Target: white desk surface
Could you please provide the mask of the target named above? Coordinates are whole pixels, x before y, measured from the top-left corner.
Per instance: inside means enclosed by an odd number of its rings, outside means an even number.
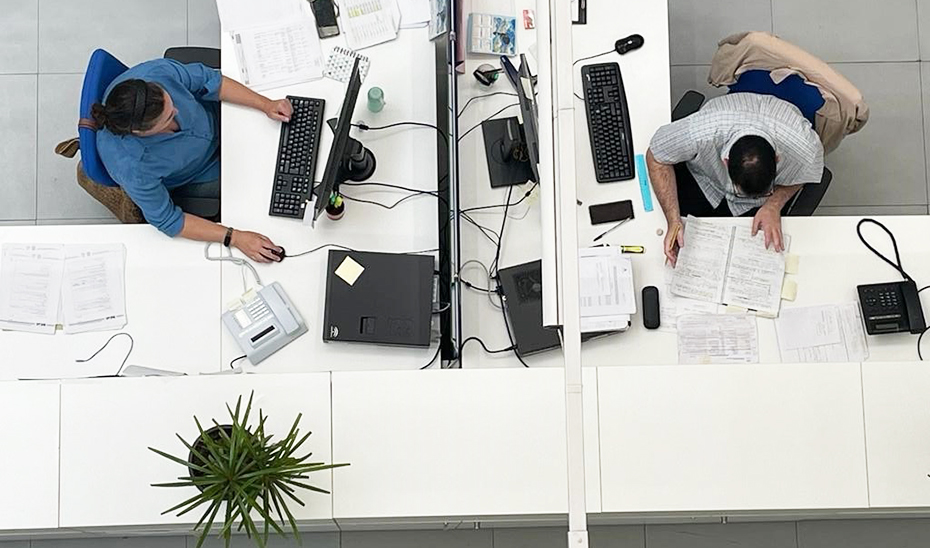
[[[909,507],[930,507],[930,438],[927,434],[930,423],[930,408],[927,396],[930,385],[930,372],[925,364],[917,362],[901,363],[867,363],[862,366],[866,437],[868,445],[869,483],[872,506],[884,508]]]
[[[336,223],[322,215],[314,229],[294,220],[268,216],[268,210],[281,125],[258,112],[224,103],[222,149],[223,195],[223,223],[231,227],[263,233],[292,255],[326,244],[338,244],[360,250],[407,253],[438,248],[437,200],[430,196],[416,197],[390,211],[376,206],[348,201],[345,217]],[[258,366],[261,372],[363,369],[408,369],[426,364],[435,353],[435,345],[432,350],[391,348],[368,345],[328,343],[322,342],[322,326],[327,248],[307,256],[287,258],[280,264],[257,266],[264,283],[279,281],[308,324],[309,332]],[[435,75],[435,45],[428,40],[426,28],[401,30],[397,40],[360,51],[371,58],[371,70],[361,89],[353,120],[378,127],[399,121],[436,122]],[[351,133],[375,153],[378,168],[371,180],[417,189],[432,190],[437,189],[436,131],[427,128],[406,126],[386,130]],[[326,78],[264,93],[275,99],[289,94],[326,99],[325,118],[337,118],[345,91],[345,85]],[[390,204],[409,194],[375,187],[342,187],[349,196]],[[242,294],[243,288],[238,267],[223,265],[223,305]],[[315,178],[321,180],[332,141],[332,132],[324,122]],[[222,37],[223,73],[230,78],[237,78],[236,60],[228,34]],[[376,115],[367,110],[367,90],[376,85],[385,91],[386,107]],[[223,362],[228,363],[242,352],[227,333],[222,334]],[[342,36],[322,41],[325,59],[333,47],[346,45]]]
[[[660,366],[600,368],[598,374],[600,433],[600,458],[603,512],[721,511],[868,508],[868,498],[859,363],[749,366]]]
[[[3,443],[0,452],[0,481],[11,495],[0,511],[0,530],[50,529],[58,527],[59,435],[59,387],[57,382],[34,382],[24,383],[0,382],[0,414],[3,418]]]
[[[203,260],[203,244],[168,238],[148,225],[105,225],[101,226],[43,226],[3,227],[0,231],[0,243],[126,244],[126,308],[129,323],[121,330],[133,335],[135,346],[127,365],[133,364],[188,373],[218,371],[220,367],[220,319],[219,265]],[[95,375],[114,375],[120,367],[129,345],[125,337],[118,338],[91,363],[79,364],[73,360],[87,358],[103,345],[115,331],[65,335],[60,332],[54,335],[0,331],[0,346],[4,351],[0,372],[0,379],[47,377],[54,378]]]
[[[616,62],[620,65],[630,110],[634,145],[637,154],[644,154],[655,130],[670,120],[669,94],[667,2],[637,2],[633,0],[588,3],[588,24],[573,26],[573,58],[578,59],[611,50],[616,39],[635,33],[643,35],[646,42],[642,48],[623,56],[613,53],[573,66],[576,93],[583,95],[580,78],[581,67],[586,64]],[[628,199],[634,203],[636,222],[618,231],[609,242],[617,244],[655,246],[655,228],[664,227],[664,218],[658,208],[646,215],[637,180],[598,185],[594,176],[584,102],[575,99],[576,186],[578,198],[583,204],[578,210],[580,244],[586,245],[605,228],[590,226],[587,208],[593,204]],[[538,189],[524,203],[511,210],[511,218],[507,220],[501,263],[502,268],[540,259],[541,253]],[[463,207],[506,203],[507,189],[490,189],[482,137],[479,128],[461,141],[459,148],[461,167],[461,191]],[[491,305],[486,295],[466,290],[463,299],[465,336],[479,336],[492,348],[510,347],[501,312]],[[497,91],[514,91],[504,77],[492,88],[481,87],[470,73],[481,63],[497,64],[494,58],[469,55],[465,74],[459,77],[459,102],[462,106],[469,98]],[[460,132],[466,130],[517,99],[506,95],[475,100],[460,119]],[[463,222],[463,260],[478,259],[488,265],[494,260],[495,247],[472,226]],[[507,367],[520,366],[512,354],[487,355],[477,346],[468,345],[463,357],[464,367]],[[535,50],[535,31],[523,31],[522,18],[518,16],[518,46],[526,54],[535,75],[538,64],[531,52]],[[496,209],[489,212],[476,212],[472,215],[480,223],[496,231],[500,230],[503,210]],[[561,353],[552,352],[528,358],[531,366],[561,366]],[[487,283],[479,268],[469,264],[463,272],[464,278],[481,287]],[[516,12],[535,7],[532,2],[519,1]],[[525,186],[513,190],[512,202],[523,195]],[[499,116],[514,116],[518,110],[515,106]],[[635,17],[617,17],[616,13],[636,13]]]
[[[333,373],[333,456],[340,462],[352,462],[352,466],[336,472],[334,480],[334,517],[338,520],[417,517],[433,517],[558,514],[567,512],[564,394],[563,373],[551,368],[532,370],[455,370]]]
[[[267,413],[267,430],[280,436],[286,435],[298,414],[303,414],[300,424],[301,433],[313,432],[304,447],[320,462],[331,462],[329,374],[316,373],[299,375],[252,375],[183,377],[152,379],[102,379],[64,382],[61,387],[61,464],[60,513],[61,527],[100,527],[159,526],[197,523],[204,509],[177,518],[176,513],[161,515],[163,511],[196,494],[195,488],[153,488],[150,484],[174,481],[188,470],[147,449],[151,446],[186,459],[187,451],[177,438],[177,433],[190,443],[199,436],[193,416],[208,424],[215,418],[221,425],[228,416],[227,404],[234,407],[238,397],[243,396],[243,406],[254,389],[253,417],[256,421],[258,408]],[[297,520],[326,524],[332,517],[331,496],[302,490],[299,495],[307,506],[290,505]],[[311,474],[310,484],[330,491],[334,470]]]

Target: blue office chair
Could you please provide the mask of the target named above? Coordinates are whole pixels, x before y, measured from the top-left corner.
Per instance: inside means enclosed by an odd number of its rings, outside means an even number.
[[[789,102],[798,107],[804,117],[814,124],[815,115],[825,102],[818,88],[806,83],[799,75],[792,75],[776,85],[769,76],[769,71],[761,70],[751,70],[740,75],[736,82],[729,86],[729,93],[745,92],[772,95]],[[820,183],[805,185],[783,209],[782,214],[786,216],[811,216],[822,200],[832,180],[832,172],[825,167]],[[692,90],[685,93],[672,112],[672,122],[684,118],[698,111],[706,98],[698,92]]]
[[[103,49],[98,49],[92,53],[85,76],[80,103],[79,116],[79,146],[81,154],[81,166],[85,175],[94,182],[105,187],[120,187],[110,175],[99,157],[96,145],[96,125],[91,116],[92,105],[101,101],[108,86],[120,75],[129,68]],[[200,62],[213,68],[220,68],[220,53],[218,49],[197,47],[175,47],[167,49],[163,57],[186,63]],[[175,202],[184,211],[210,220],[219,221],[220,215],[220,198],[174,197]],[[95,197],[103,202],[104,200],[99,194],[87,189]],[[112,194],[107,202],[112,202]],[[111,205],[104,204],[112,210]]]

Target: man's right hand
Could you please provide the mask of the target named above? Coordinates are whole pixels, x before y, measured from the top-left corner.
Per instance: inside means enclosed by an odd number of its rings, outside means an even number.
[[[281,258],[273,254],[271,250],[281,251],[280,247],[275,245],[270,239],[258,233],[247,231],[242,231],[234,230],[230,244],[241,251],[252,260],[261,263],[280,262]]]
[[[684,226],[680,219],[669,221],[664,243],[664,251],[667,259],[674,268],[677,261],[679,249],[684,246]]]

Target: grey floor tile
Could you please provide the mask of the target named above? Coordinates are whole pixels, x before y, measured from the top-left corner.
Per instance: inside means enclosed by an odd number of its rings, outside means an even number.
[[[453,530],[451,531],[398,531],[376,532],[342,532],[341,537],[341,548],[492,548],[492,530]]]
[[[493,530],[493,548],[565,548],[567,544],[567,528],[553,527],[539,527],[537,528],[505,528]]]
[[[850,1],[846,0],[773,0],[774,33],[829,62],[904,61],[918,60],[917,16],[915,0],[887,0],[880,2],[869,0]]]
[[[927,187],[923,123],[921,113],[920,63],[858,63],[836,65],[837,69],[860,89],[870,107],[870,120],[861,131],[846,138],[837,150],[826,158],[826,165],[833,171],[834,177],[830,188],[824,197],[823,206],[895,205],[927,205]]]
[[[104,538],[90,538],[59,540],[31,540],[31,548],[186,548],[186,537],[180,536],[167,536],[163,537],[152,536],[148,537]]]
[[[799,548],[876,548],[924,548],[930,545],[930,519],[914,519],[904,520],[891,519],[887,520],[846,520],[798,522]]]
[[[708,99],[714,97],[726,94],[727,88],[715,88],[707,83],[707,77],[710,69],[710,65],[691,65],[689,66],[672,66],[670,69],[671,91],[671,107],[673,108],[686,91],[693,90],[697,91],[705,95]]]
[[[220,48],[220,23],[215,0],[188,0],[188,45]]]
[[[161,57],[166,48],[187,44],[187,0],[163,0],[156,2],[144,0],[41,0],[39,8],[39,73],[83,72],[86,68],[89,57],[94,49],[103,48],[130,66],[149,59]]]
[[[113,224],[120,224],[119,220],[114,217],[102,219],[98,218],[84,219],[40,219],[35,222],[35,224],[40,226],[47,225],[90,225]]]
[[[670,55],[671,65],[690,64],[710,64],[718,42],[723,38],[737,32],[756,30],[772,32],[771,0],[669,0],[668,5],[669,15]]]
[[[594,526],[589,529],[589,542],[590,548],[646,548],[645,529],[643,526]]]
[[[928,201],[930,201],[930,62],[921,62],[920,67],[923,111],[923,123],[925,143],[925,152],[928,168]],[[928,0],[927,11],[930,11],[930,0]],[[930,40],[930,33],[926,39]]]
[[[3,3],[0,19],[0,74],[19,73],[37,73],[38,13],[38,0],[17,0]]]
[[[717,548],[724,545],[730,548],[796,548],[796,531],[794,522],[780,522],[778,523],[747,523],[684,525],[664,525],[646,526],[646,545],[650,548]]]
[[[878,215],[882,216],[893,215],[928,215],[928,208],[925,206],[820,206],[814,213],[815,216],[873,216]]]
[[[0,548],[29,548],[29,541],[2,541],[0,544]]]
[[[31,220],[26,219],[22,220],[8,220],[0,221],[0,226],[21,226],[36,225],[36,220]],[[1,544],[0,548],[3,548]]]
[[[302,533],[299,543],[290,537],[271,536],[266,546],[270,548],[340,548],[339,533]],[[232,537],[230,548],[255,548],[255,542],[244,535],[237,535]],[[213,536],[203,544],[203,548],[224,548],[225,542]],[[187,548],[195,548],[198,537],[192,536],[187,539]]]
[[[37,79],[36,75],[0,75],[0,157],[0,164],[3,170],[3,176],[0,180],[0,220],[34,219],[36,215],[36,159],[37,113],[36,107]]]
[[[920,46],[920,59],[923,61],[930,61],[930,0],[917,0],[919,38]]]
[[[78,219],[113,218],[109,211],[77,185],[75,174],[78,158],[69,159],[54,154],[55,144],[77,135],[78,108],[83,78],[82,74],[67,74],[39,75],[39,104],[37,196],[36,214],[38,219]]]

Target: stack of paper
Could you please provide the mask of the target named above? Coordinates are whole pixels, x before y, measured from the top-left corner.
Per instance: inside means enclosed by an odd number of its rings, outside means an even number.
[[[125,248],[122,244],[86,246],[66,246],[55,244],[3,244],[0,260],[0,328],[48,334],[53,334],[60,323],[66,334],[122,328],[127,323],[125,308]]]
[[[750,315],[688,315],[680,317],[677,322],[679,364],[714,364],[757,363],[759,359],[757,330],[755,317]]]
[[[868,358],[868,349],[859,307],[856,302],[839,305],[834,305],[794,308],[783,310],[781,316],[776,322],[776,328],[782,361],[794,363],[817,362],[861,362]]]
[[[345,35],[347,45],[354,50],[358,50],[393,40],[397,37],[401,22],[401,12],[396,0],[343,0],[340,17],[342,30]]]
[[[322,78],[322,50],[313,19],[305,14],[287,21],[231,32],[236,52],[241,83],[255,90],[263,90]]]
[[[620,247],[594,247],[579,249],[579,274],[580,324],[582,333],[599,333],[626,330],[630,325],[630,316],[636,312],[632,262],[630,258],[621,254]]]

